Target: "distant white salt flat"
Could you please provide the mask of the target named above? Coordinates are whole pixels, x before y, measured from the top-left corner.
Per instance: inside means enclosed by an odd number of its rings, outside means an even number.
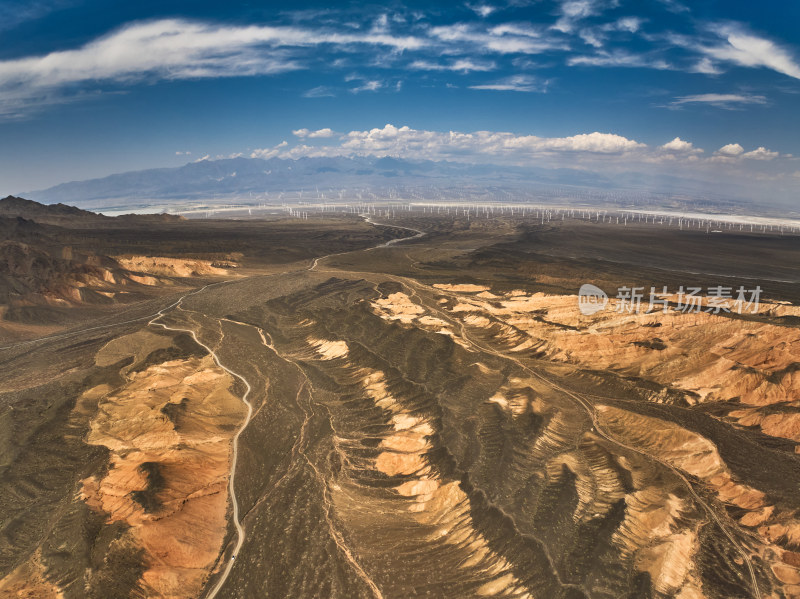
[[[113,217],[134,214],[140,215],[147,214],[158,214],[168,212],[168,208],[155,206],[153,207],[136,208],[126,209],[121,209],[117,208],[113,209],[94,210],[96,212],[105,216]]]
[[[106,208],[95,209],[95,211],[106,216],[117,216],[131,214],[157,214],[166,213],[178,215],[182,215],[224,212],[231,212],[247,210],[249,208],[255,208],[255,206],[222,204],[212,205],[200,202],[193,202],[180,204],[173,203],[165,204],[149,204],[128,208],[117,206]]]
[[[735,224],[779,227],[800,229],[800,220],[796,219],[786,218],[765,217],[749,215],[734,215],[714,214],[695,212],[677,212],[653,210],[621,210],[620,212],[632,214],[639,214],[653,216],[662,216],[675,219],[694,220],[720,222]]]

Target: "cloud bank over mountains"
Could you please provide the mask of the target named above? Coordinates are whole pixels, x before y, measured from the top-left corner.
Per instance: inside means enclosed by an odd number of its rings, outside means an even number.
[[[698,172],[728,172],[732,166],[752,160],[790,164],[797,162],[794,156],[773,151],[761,146],[746,151],[740,144],[733,142],[715,150],[708,151],[678,137],[659,146],[652,146],[612,133],[593,132],[561,137],[543,137],[505,132],[479,131],[471,132],[419,130],[410,127],[387,124],[383,127],[338,133],[329,128],[313,131],[305,128],[292,131],[299,141],[294,145],[285,140],[276,146],[251,150],[237,155],[248,155],[253,158],[283,158],[357,156],[388,157],[421,160],[544,166],[552,168],[569,167],[590,170],[600,168],[621,171],[639,167],[665,165],[672,169],[677,162]]]
[[[50,189],[21,194],[41,201],[73,203],[119,198],[178,199],[232,197],[315,188],[383,188],[399,186],[453,187],[466,186],[506,187],[534,192],[542,185],[564,185],[606,190],[641,189],[703,199],[720,197],[725,194],[744,200],[757,198],[769,188],[783,190],[772,196],[778,201],[795,198],[791,191],[797,182],[796,171],[782,174],[797,159],[763,147],[747,149],[735,141],[709,152],[679,137],[655,147],[620,135],[596,132],[556,138],[487,131],[468,132],[420,130],[388,124],[381,128],[336,132],[332,128],[292,130],[295,140],[224,156],[203,155],[182,167],[119,174],[100,179],[59,185]],[[742,169],[753,165],[761,170]]]

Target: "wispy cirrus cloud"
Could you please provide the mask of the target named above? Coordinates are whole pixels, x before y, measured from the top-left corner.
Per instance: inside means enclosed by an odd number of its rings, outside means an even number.
[[[762,105],[767,104],[766,96],[754,94],[732,94],[707,93],[705,94],[689,95],[676,98],[666,106],[669,108],[680,108],[690,104],[704,104],[726,109],[739,109],[746,105]]]
[[[689,7],[683,3],[678,0],[658,0],[665,8],[671,12],[676,13],[686,13],[691,12]]]
[[[736,66],[750,68],[765,68],[796,79],[800,79],[800,61],[790,49],[770,39],[748,32],[746,26],[736,23],[711,23],[703,26],[697,35],[680,34],[672,32],[648,36],[652,40],[663,39],[671,46],[681,48],[689,52],[696,60],[695,67],[688,69],[693,72],[715,75],[722,73],[724,67]]]
[[[571,33],[577,26],[580,22],[589,17],[595,16],[611,8],[616,8],[619,4],[619,0],[562,0],[560,7],[560,17],[552,27],[554,29],[566,33]]]
[[[365,80],[359,85],[348,90],[352,93],[369,92],[374,92],[380,90],[386,86],[384,81],[380,80],[376,80]]]
[[[409,66],[410,69],[417,70],[470,72],[482,72],[494,70],[498,67],[495,62],[477,61],[467,58],[463,58],[446,62],[435,62],[427,60],[415,60]]]
[[[564,50],[569,46],[562,40],[554,38],[544,28],[522,23],[509,23],[487,27],[479,24],[467,23],[458,23],[450,25],[432,27],[429,31],[430,36],[442,44],[438,49],[441,53],[463,52],[467,48],[500,54],[538,54],[555,50]]]
[[[487,4],[468,4],[467,6],[478,15],[481,17],[486,18],[497,10],[494,6]]]
[[[645,20],[638,17],[625,17],[615,21],[601,25],[590,27],[583,27],[578,32],[579,37],[587,44],[599,48],[603,47],[607,42],[611,34],[621,32],[631,34],[636,33],[641,27]]]
[[[688,68],[688,72],[709,75],[719,75],[724,71],[707,57],[703,57]]]
[[[423,15],[386,10],[374,15],[359,15],[334,8],[318,12],[295,11],[285,25],[238,25],[171,19],[131,23],[79,47],[41,55],[0,60],[0,118],[21,117],[41,107],[120,92],[138,84],[170,80],[271,76],[294,71],[320,72],[324,69],[356,69],[365,73],[358,85],[307,84],[310,89],[295,92],[307,98],[324,98],[343,94],[396,89],[413,73],[427,71],[426,80],[454,86],[451,76],[466,79],[457,86],[496,91],[544,91],[548,76],[533,71],[563,65],[588,68],[638,68],[681,71],[717,77],[733,65],[752,68],[766,68],[800,80],[800,66],[791,49],[746,31],[743,25],[726,24],[699,25],[694,33],[649,32],[658,26],[656,19],[607,12],[620,6],[619,0],[558,0],[557,11],[540,22],[520,21],[494,22],[495,12],[510,13],[508,5],[501,10],[490,4],[467,5],[476,15],[466,21],[434,25]],[[764,96],[726,95],[699,94],[675,99],[668,107],[676,108],[703,103],[729,109],[757,103]],[[480,73],[497,71],[497,80],[480,81]],[[73,0],[38,0],[43,7]],[[680,5],[670,0],[662,0],[672,8]],[[537,65],[529,62],[532,55],[537,55]],[[636,38],[636,45],[625,45]]]
[[[567,59],[567,65],[572,66],[617,67],[638,68],[647,68],[659,70],[669,70],[675,67],[664,59],[650,54],[641,54],[631,53],[622,49],[616,49],[608,51],[603,50],[591,55],[583,55],[573,56]]]
[[[303,92],[302,96],[306,98],[314,98],[335,97],[335,93],[330,87],[326,86],[318,86]]]
[[[3,0],[0,4],[0,31],[11,29],[23,23],[40,19],[60,10],[64,9],[76,4],[77,0]]]
[[[481,90],[506,91],[529,92],[546,92],[548,83],[530,75],[514,75],[493,82],[468,86],[472,89]]]
[[[740,25],[714,25],[711,30],[724,39],[726,43],[699,46],[698,50],[709,57],[721,61],[727,62],[746,67],[761,67],[770,69],[796,79],[800,79],[800,63],[792,53],[771,40],[747,33]]]
[[[383,31],[343,32],[282,26],[234,26],[204,23],[175,19],[163,19],[155,21],[129,25],[76,49],[53,52],[43,55],[0,61],[0,114],[10,114],[40,104],[52,103],[70,98],[70,89],[87,85],[130,84],[141,81],[215,78],[268,75],[305,68],[295,49],[322,45],[343,46],[375,46],[397,51],[421,48],[429,42],[414,36],[394,36]]]

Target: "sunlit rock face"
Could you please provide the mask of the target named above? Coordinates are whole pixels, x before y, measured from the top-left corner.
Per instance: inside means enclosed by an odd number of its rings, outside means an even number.
[[[228,480],[231,466],[231,438],[244,417],[244,406],[233,390],[232,378],[190,339],[143,331],[111,340],[93,357],[97,367],[119,375],[85,388],[66,417],[73,433],[62,441],[64,458],[70,458],[70,444],[82,443],[98,457],[86,465],[87,477],[75,481],[76,491],[72,506],[59,515],[53,536],[64,536],[56,545],[49,542],[0,583],[5,597],[135,596],[180,598],[198,597],[218,561],[229,522]],[[88,566],[82,569],[80,547],[85,534],[92,534],[97,550],[88,551]]]
[[[120,256],[115,258],[117,263],[126,270],[157,275],[177,277],[189,277],[209,275],[226,275],[226,268],[235,267],[235,263],[228,261],[215,261],[195,259],[184,259],[165,257],[139,256]]]
[[[105,515],[109,524],[121,522],[130,527],[129,542],[140,549],[147,569],[142,573],[141,586],[150,595],[191,598],[198,594],[220,551],[226,528],[227,488],[232,432],[242,416],[241,402],[229,391],[231,377],[215,365],[210,358],[187,360],[170,360],[131,374],[125,386],[104,396],[91,423],[87,443],[106,447],[110,452],[109,470],[105,475],[89,477],[83,481],[82,497],[91,508]]]

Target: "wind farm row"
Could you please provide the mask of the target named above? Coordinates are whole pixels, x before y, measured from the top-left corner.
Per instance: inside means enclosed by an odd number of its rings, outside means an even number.
[[[602,208],[555,206],[517,202],[488,202],[422,201],[383,200],[371,202],[313,202],[272,204],[260,203],[254,205],[220,206],[184,211],[179,214],[195,218],[242,218],[281,214],[303,220],[326,218],[338,214],[368,215],[389,222],[412,217],[448,217],[469,220],[494,219],[519,219],[544,225],[567,220],[579,220],[622,227],[647,225],[682,230],[699,230],[708,233],[734,232],[791,235],[800,235],[800,219],[738,214],[713,214],[696,211],[640,210],[628,208]]]

